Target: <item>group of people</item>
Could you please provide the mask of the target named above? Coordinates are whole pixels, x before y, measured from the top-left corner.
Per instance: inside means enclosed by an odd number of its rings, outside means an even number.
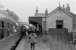
[[[20,34],[19,32],[20,36],[20,37],[16,43],[11,49],[11,50],[15,50],[19,44],[23,37],[28,36],[28,40],[30,40],[30,45],[32,50],[34,50],[34,47],[36,42],[34,41],[36,37],[37,38],[38,37],[36,33],[36,27],[32,26],[30,26],[28,30],[26,27],[27,26],[22,25],[20,28]]]

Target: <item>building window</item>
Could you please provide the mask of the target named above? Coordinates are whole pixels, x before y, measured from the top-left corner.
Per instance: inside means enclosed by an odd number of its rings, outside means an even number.
[[[4,28],[4,21],[2,21],[1,24],[2,24],[2,28]]]
[[[3,39],[4,37],[4,31],[5,33],[4,28],[4,21],[1,21],[1,26],[2,28],[0,30],[0,39]]]
[[[56,28],[58,29],[62,29],[63,27],[63,20],[56,20]]]

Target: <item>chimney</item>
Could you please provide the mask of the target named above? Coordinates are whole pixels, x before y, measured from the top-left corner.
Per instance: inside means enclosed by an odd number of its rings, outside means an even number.
[[[48,14],[48,9],[46,8],[45,12],[45,16],[49,15]]]
[[[39,12],[38,8],[36,8],[35,13],[36,14],[38,14],[38,10]]]
[[[66,12],[70,12],[70,7],[68,3],[65,9]]]

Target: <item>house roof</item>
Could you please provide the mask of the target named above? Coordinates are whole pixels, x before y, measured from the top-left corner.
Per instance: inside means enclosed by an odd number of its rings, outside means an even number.
[[[69,11],[70,12],[64,11],[66,10],[62,7],[58,7],[56,8],[52,11],[49,13],[48,14],[46,17],[49,17],[49,15],[53,15],[54,14],[58,12],[56,11],[61,11],[67,15],[71,17],[75,17],[76,15],[76,14],[73,13]],[[45,13],[38,13],[33,16],[34,17],[43,17],[44,18],[45,17]]]
[[[76,14],[75,14],[71,12],[67,13],[67,14],[73,17],[75,17],[76,15]]]
[[[54,14],[58,11],[61,11],[67,15],[71,17],[75,17],[76,15],[74,13],[65,11],[63,8],[59,7],[55,8],[51,13],[50,11],[49,16],[50,14]]]

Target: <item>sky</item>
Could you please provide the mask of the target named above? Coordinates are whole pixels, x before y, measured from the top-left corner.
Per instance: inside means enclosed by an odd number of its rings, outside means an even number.
[[[19,16],[20,20],[18,21],[27,22],[28,22],[28,17],[34,15],[35,11],[35,10],[38,6],[39,12],[44,13],[45,9],[47,8],[49,12],[50,12],[56,8],[57,6],[58,8],[59,3],[59,1],[61,5],[65,4],[65,6],[67,2],[68,3],[70,4],[71,12],[75,13],[76,15],[76,0],[0,0],[0,4],[4,7],[9,9],[13,11]]]

